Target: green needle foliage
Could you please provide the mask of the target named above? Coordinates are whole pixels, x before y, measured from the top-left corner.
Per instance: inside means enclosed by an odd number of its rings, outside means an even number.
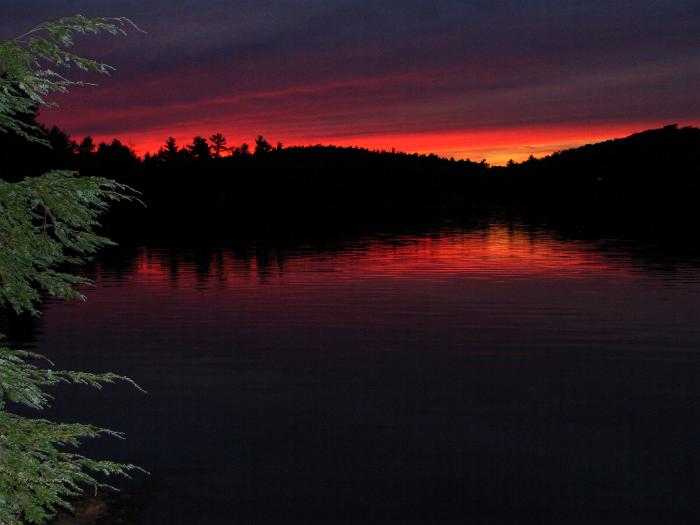
[[[114,35],[124,35],[129,27],[139,30],[128,18],[88,17],[77,15],[43,23],[12,40],[0,40],[0,66],[2,73],[0,80],[0,132],[14,132],[33,142],[48,143],[41,135],[38,127],[24,121],[21,117],[33,114],[38,106],[52,106],[56,104],[47,102],[46,96],[52,93],[66,93],[71,86],[86,85],[83,81],[71,80],[53,68],[69,69],[74,68],[87,72],[95,72],[107,75],[114,69],[110,66],[92,59],[80,56],[68,50],[73,44],[75,35],[95,34],[105,32]]]
[[[74,452],[82,440],[107,435],[121,437],[119,433],[89,425],[56,423],[41,419],[31,419],[12,412],[12,407],[21,405],[38,410],[46,408],[52,399],[45,389],[60,383],[75,383],[101,388],[104,384],[130,380],[119,375],[53,370],[51,362],[41,367],[42,355],[0,346],[0,525],[42,524],[52,518],[60,507],[70,508],[69,498],[79,495],[86,487],[109,487],[102,481],[105,476],[127,475],[139,467],[87,458]],[[95,233],[99,217],[114,200],[134,199],[128,188],[113,181],[97,177],[79,177],[75,172],[51,171],[41,176],[12,183],[0,181],[0,308],[39,315],[37,306],[44,294],[67,299],[83,298],[73,286],[90,282],[61,269],[81,262],[111,241]],[[90,18],[78,15],[43,24],[12,40],[0,41],[0,133],[14,133],[34,142],[49,144],[31,117],[40,106],[52,106],[45,98],[52,93],[63,93],[82,82],[70,79],[55,70],[74,68],[108,75],[110,66],[70,52],[75,34],[125,34],[128,27],[138,29],[126,18]]]

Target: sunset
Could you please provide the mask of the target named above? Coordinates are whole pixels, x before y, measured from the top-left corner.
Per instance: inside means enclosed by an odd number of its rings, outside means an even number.
[[[10,0],[0,3],[0,525],[687,525],[700,520],[700,241],[700,2],[687,0],[343,1],[154,0]]]
[[[141,154],[157,152],[169,135],[184,143],[196,135],[208,136],[219,131],[236,142],[251,142],[259,133],[288,145],[332,144],[443,155],[501,164],[510,159],[518,160],[669,124],[700,125],[700,54],[698,50],[700,7],[691,2],[505,2],[491,3],[452,1],[434,5],[423,2],[303,1],[292,4],[261,2],[194,1],[112,2],[102,0],[70,2],[69,10],[94,15],[117,9],[147,31],[125,39],[109,38],[79,42],[79,48],[117,68],[111,79],[97,79],[99,87],[56,98],[62,108],[42,111],[42,123],[58,125],[74,137],[91,136],[99,140],[118,138]],[[65,13],[65,2],[10,1],[0,8],[0,35],[9,39],[22,28]]]

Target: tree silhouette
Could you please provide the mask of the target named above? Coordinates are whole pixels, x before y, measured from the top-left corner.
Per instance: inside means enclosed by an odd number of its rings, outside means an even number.
[[[94,141],[89,135],[82,140],[78,146],[78,153],[83,156],[88,155],[94,152],[96,148]]]
[[[225,136],[224,137],[221,133],[217,133],[213,135],[209,139],[212,144],[213,154],[215,158],[220,158],[222,152],[228,150],[226,146],[227,140]]]
[[[158,153],[160,157],[167,162],[172,162],[177,161],[180,155],[180,151],[177,145],[175,138],[169,137],[166,141],[165,148]]]
[[[271,144],[260,134],[255,141],[255,145],[254,156],[262,156],[267,154],[271,152],[273,148]]]
[[[139,161],[137,156],[133,150],[128,146],[123,144],[118,139],[114,139],[111,143],[100,143],[95,154],[95,160],[103,171],[114,175],[130,171],[137,166]]]
[[[232,157],[238,158],[242,157],[246,157],[251,155],[250,150],[250,146],[246,143],[242,143],[241,146],[232,148]]]
[[[208,143],[206,139],[200,136],[194,137],[191,145],[187,146],[187,149],[192,159],[198,161],[203,161],[211,159],[211,147]]]
[[[49,131],[47,135],[54,159],[60,163],[71,156],[75,151],[77,147],[76,143],[64,132],[56,126],[53,126]]]

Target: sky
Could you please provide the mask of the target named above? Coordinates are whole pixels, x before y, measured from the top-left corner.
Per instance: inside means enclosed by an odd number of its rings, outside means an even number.
[[[47,19],[73,14],[127,16],[147,32],[121,37],[104,36],[81,39],[76,49],[117,67],[112,77],[95,79],[100,86],[75,89],[57,99],[60,108],[42,112],[42,122],[59,126],[76,138],[89,135],[101,140],[121,139],[141,154],[155,151],[172,135],[183,145],[197,135],[225,134],[231,144],[252,143],[257,134],[286,145],[332,144],[425,153],[502,163],[511,158],[516,160],[669,124],[700,125],[700,3],[696,0],[441,0],[353,0],[300,0],[290,1],[206,0],[1,0],[0,5],[0,38],[11,38]]]

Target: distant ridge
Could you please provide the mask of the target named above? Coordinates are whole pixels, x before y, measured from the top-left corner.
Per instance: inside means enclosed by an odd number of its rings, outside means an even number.
[[[492,169],[532,179],[537,179],[557,186],[568,185],[590,185],[612,189],[626,188],[631,191],[700,191],[700,129],[693,127],[678,127],[675,123],[661,128],[648,130],[622,138],[613,139],[566,150],[541,158],[510,165],[503,170]]]
[[[0,135],[0,178],[10,180],[42,173],[52,168],[71,169],[86,175],[94,174],[111,177],[140,191],[147,209],[130,208],[122,213],[141,225],[157,222],[170,228],[173,221],[249,224],[274,218],[307,217],[310,222],[341,216],[348,221],[372,221],[377,214],[406,218],[429,215],[437,210],[467,209],[470,205],[527,205],[536,207],[604,204],[614,208],[637,207],[636,213],[648,209],[692,207],[700,194],[700,128],[671,125],[593,144],[589,144],[507,166],[490,166],[486,163],[424,155],[333,146],[275,147],[260,136],[251,146],[243,144],[216,151],[213,138],[196,137],[192,144],[181,146],[172,139],[157,154],[139,158],[122,142],[95,144],[87,138],[78,143],[56,127],[46,132],[53,149],[22,142],[9,135]]]

